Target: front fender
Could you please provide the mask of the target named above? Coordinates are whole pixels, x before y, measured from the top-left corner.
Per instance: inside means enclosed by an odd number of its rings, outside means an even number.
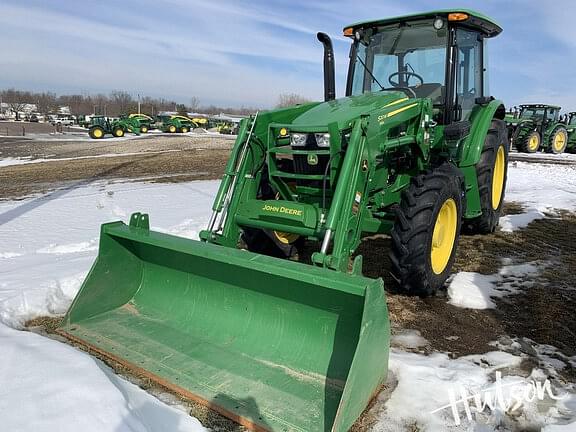
[[[465,140],[463,144],[462,156],[459,165],[461,167],[467,167],[476,165],[480,158],[483,148],[485,139],[491,124],[492,119],[496,118],[503,120],[505,115],[505,110],[503,102],[499,100],[494,100],[486,105],[479,105],[475,107],[470,117],[471,129],[469,136]]]

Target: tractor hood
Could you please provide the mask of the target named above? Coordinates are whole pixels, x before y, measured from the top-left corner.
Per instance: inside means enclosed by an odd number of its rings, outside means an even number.
[[[406,94],[402,92],[385,91],[376,93],[366,93],[361,95],[346,97],[321,103],[315,106],[294,119],[292,123],[295,126],[310,127],[324,127],[330,123],[337,122],[340,130],[348,127],[349,122],[363,115],[371,114],[373,111],[380,110],[387,105],[391,105],[395,102],[407,98]],[[390,106],[391,111],[398,106]]]

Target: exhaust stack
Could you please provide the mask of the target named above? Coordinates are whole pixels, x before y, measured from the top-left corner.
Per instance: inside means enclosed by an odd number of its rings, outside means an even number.
[[[331,39],[326,33],[318,32],[317,35],[318,40],[323,44],[324,48],[324,85],[325,101],[334,100],[336,96],[335,91],[335,76],[334,55],[332,43]]]

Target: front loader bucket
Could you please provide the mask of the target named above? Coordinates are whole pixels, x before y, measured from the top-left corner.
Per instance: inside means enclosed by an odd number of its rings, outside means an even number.
[[[386,376],[389,344],[389,325],[382,281],[351,275],[220,246],[149,231],[146,223],[137,223],[147,215],[135,214],[130,226],[118,222],[102,225],[99,255],[66,316],[59,332],[107,357],[126,365],[180,394],[204,404],[254,430],[287,431],[347,431],[379,389]]]

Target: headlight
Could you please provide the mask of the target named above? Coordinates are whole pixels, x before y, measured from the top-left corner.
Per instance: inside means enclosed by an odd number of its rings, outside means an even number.
[[[296,146],[301,147],[305,146],[307,141],[307,134],[301,133],[292,133],[290,136],[290,142],[292,146]]]
[[[330,145],[330,134],[328,133],[316,133],[315,135],[316,143],[318,147],[329,147]]]

